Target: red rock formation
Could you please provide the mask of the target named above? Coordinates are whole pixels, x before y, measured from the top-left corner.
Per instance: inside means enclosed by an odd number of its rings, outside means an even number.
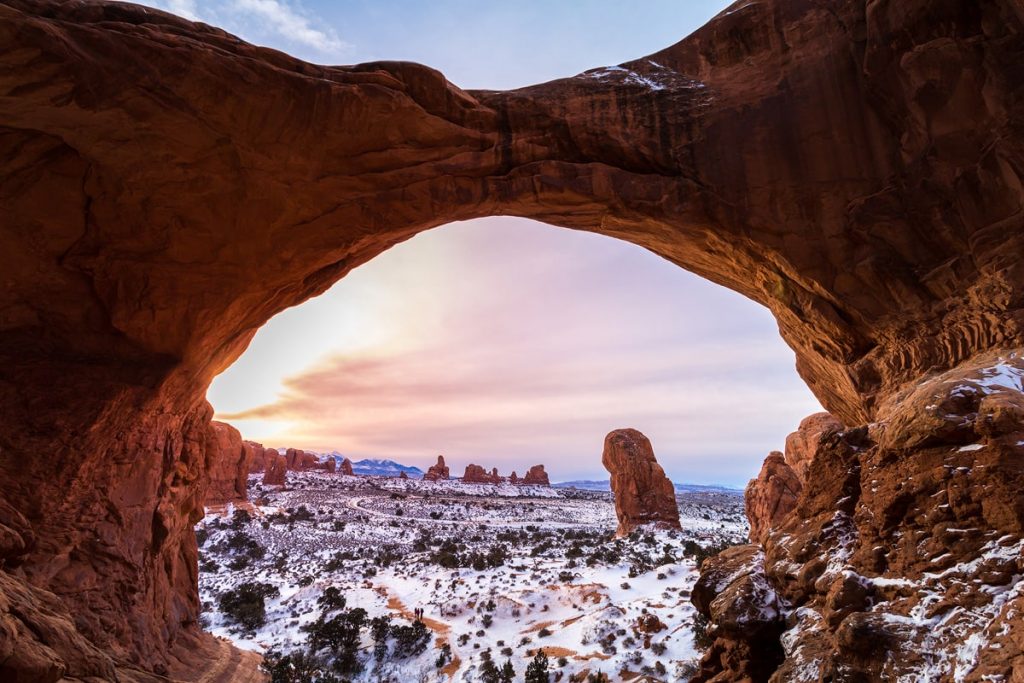
[[[209,462],[209,484],[206,495],[205,505],[214,505],[247,501],[247,479],[250,467],[251,449],[245,446],[237,429],[226,423],[214,421],[210,423],[210,440],[207,447]]]
[[[279,454],[275,455],[272,451],[268,458],[263,480],[263,485],[278,485],[282,486],[286,484],[288,470],[286,457]]]
[[[514,470],[510,475],[509,479],[510,483],[514,484],[518,484],[519,483],[519,479],[517,474]]]
[[[399,477],[401,479],[407,479],[409,478],[406,472],[405,471],[401,471]]]
[[[354,476],[353,468],[351,460],[347,457],[343,459],[340,469],[341,474],[349,476]]]
[[[288,448],[285,455],[287,467],[289,471],[305,471],[315,469],[322,469],[319,459],[315,454],[309,453],[299,449]]]
[[[174,643],[195,637],[199,611],[194,534],[209,478],[207,384],[242,352],[258,328],[274,314],[324,291],[351,269],[416,233],[452,221],[503,213],[624,238],[767,306],[797,358],[797,368],[826,408],[848,427],[881,421],[885,405],[932,374],[952,370],[991,349],[1024,347],[1024,232],[1021,228],[1024,99],[1019,98],[1023,24],[1017,1],[899,2],[772,0],[739,3],[679,43],[643,59],[512,92],[461,91],[428,67],[389,62],[347,67],[315,66],[245,43],[217,29],[123,3],[4,0],[0,4],[0,204],[3,208],[0,315],[0,495],[29,521],[36,544],[18,567],[25,583],[66,600],[76,629],[105,652],[149,670],[174,670]],[[904,447],[868,446],[889,467],[923,468],[940,456],[931,444],[967,432],[1000,434],[1014,418],[1014,399],[989,399],[984,419],[949,422],[931,412],[887,418]],[[971,509],[995,516],[991,503],[942,469],[926,481],[946,492],[954,514],[1002,529],[1016,513],[1012,504],[1000,522],[977,518]],[[892,484],[870,508],[884,528],[914,511]],[[866,526],[858,545],[898,545],[897,537],[871,538]],[[41,641],[30,628],[17,631],[20,652]]]
[[[449,469],[446,465],[443,455],[439,455],[436,464],[428,468],[428,471],[424,474],[423,479],[429,481],[448,480],[450,476]]]
[[[527,485],[550,486],[549,478],[542,464],[530,467],[520,483]]]
[[[668,528],[680,529],[679,512],[673,485],[657,462],[650,441],[642,433],[634,429],[620,429],[611,432],[606,436],[601,464],[611,473],[610,484],[614,496],[616,513],[618,520],[617,536],[626,536],[640,526],[651,524]]]
[[[738,680],[759,654],[771,653],[771,681],[823,679],[840,675],[858,680],[953,679],[952,670],[967,637],[986,643],[967,666],[972,681],[988,677],[1010,679],[1020,671],[1019,645],[1024,597],[1018,595],[1020,559],[1024,550],[1024,506],[1019,495],[1024,485],[1024,392],[1024,362],[1019,355],[980,355],[973,363],[937,375],[896,395],[880,407],[879,419],[868,427],[825,433],[817,444],[793,512],[775,521],[775,531],[763,537],[764,549],[751,546],[748,554],[760,556],[759,565],[732,566],[720,572],[706,564],[693,595],[695,605],[718,626],[718,636],[695,681]],[[732,619],[720,605],[726,601],[733,612],[760,615],[758,619],[722,629]],[[789,622],[771,608],[781,598],[801,608]],[[910,626],[921,612],[936,616],[921,627]],[[785,631],[789,657],[785,657],[778,639]],[[742,589],[742,582],[755,581],[758,591]],[[1009,589],[1014,597],[1001,600]]]
[[[250,473],[257,473],[265,470],[268,457],[276,454],[275,450],[266,448],[261,444],[247,440],[243,442],[243,447],[248,448],[251,454],[250,459]]]
[[[465,472],[462,478],[463,483],[499,484],[501,480],[495,467],[492,473],[488,473],[483,467],[475,464],[469,464],[466,468]]]
[[[787,438],[785,444],[785,461],[793,470],[801,484],[806,483],[806,472],[817,453],[822,437],[842,429],[842,425],[837,419],[827,412],[820,412],[810,415],[802,420],[797,431],[790,434]]]
[[[796,500],[802,488],[801,482],[794,471],[787,463],[782,453],[774,450],[765,460],[757,478],[750,480],[744,495],[746,515],[750,525],[749,537],[752,542],[762,543],[773,525],[785,518],[796,506]]]
[[[336,458],[332,456],[326,459],[322,464],[324,471],[328,473],[335,473],[337,468]]]

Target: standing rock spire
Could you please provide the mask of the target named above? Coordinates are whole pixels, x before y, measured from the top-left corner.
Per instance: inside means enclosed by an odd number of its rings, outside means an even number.
[[[653,524],[668,528],[680,529],[679,512],[673,485],[657,462],[650,442],[645,435],[634,429],[618,429],[609,433],[605,439],[602,463],[611,475],[611,488],[614,494],[618,523],[617,536],[621,537],[627,535],[640,525]]]

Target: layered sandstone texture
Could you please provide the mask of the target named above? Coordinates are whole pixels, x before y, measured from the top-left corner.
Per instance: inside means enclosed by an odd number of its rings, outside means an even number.
[[[678,44],[638,60],[515,91],[462,91],[429,67],[389,61],[341,68],[311,65],[153,9],[122,3],[0,0],[0,236],[0,500],[25,518],[28,532],[3,543],[26,545],[14,577],[26,591],[45,590],[64,603],[74,630],[114,660],[151,671],[172,671],[181,663],[174,645],[199,633],[194,524],[201,517],[212,461],[206,388],[272,315],[322,292],[359,264],[424,230],[456,220],[499,214],[523,216],[628,240],[767,306],[796,355],[798,370],[827,410],[855,434],[857,425],[888,423],[889,433],[836,441],[834,455],[880,471],[840,505],[886,513],[872,521],[857,517],[857,547],[882,546],[887,576],[923,571],[905,548],[920,515],[953,514],[949,528],[977,529],[985,541],[939,532],[954,557],[985,556],[990,532],[1013,528],[1017,504],[994,477],[992,496],[980,496],[971,478],[995,471],[1015,482],[1011,440],[957,453],[950,468],[931,467],[951,439],[1013,423],[1014,398],[1000,398],[983,420],[961,413],[963,425],[947,424],[918,402],[919,415],[885,413],[885,406],[939,372],[967,373],[981,354],[1024,347],[1022,18],[1016,0],[768,1],[737,3]],[[825,467],[820,487],[804,488],[795,510],[814,517],[822,494],[854,475]],[[46,644],[39,628],[2,631],[24,653]],[[95,671],[81,648],[62,651],[67,670]],[[821,637],[870,642],[829,628]],[[814,555],[842,551],[826,538]],[[943,493],[949,507],[917,503]],[[780,552],[766,540],[766,569]],[[819,588],[803,586],[813,610]]]
[[[640,432],[634,429],[619,429],[607,434],[602,455],[602,464],[609,472],[618,523],[617,536],[625,536],[643,525],[654,525],[664,528],[680,528],[679,511],[675,496],[674,486],[656,460],[650,441]]]

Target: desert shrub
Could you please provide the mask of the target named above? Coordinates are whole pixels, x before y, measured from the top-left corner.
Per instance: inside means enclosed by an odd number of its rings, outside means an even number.
[[[227,549],[231,551],[248,557],[255,560],[262,559],[265,555],[265,548],[247,533],[243,531],[239,531],[231,534],[228,539],[226,545]]]
[[[270,650],[265,654],[260,668],[270,675],[271,683],[326,683],[339,680],[326,672],[327,666],[324,659],[312,653],[302,650],[295,650],[285,656],[275,650]]]
[[[363,669],[363,664],[359,657],[359,647],[361,630],[366,622],[367,614],[361,607],[343,611],[328,619],[322,615],[317,621],[302,628],[309,633],[308,642],[311,651],[315,653],[326,651],[333,657],[332,667],[335,672],[342,674],[351,674],[358,673]]]
[[[252,521],[251,516],[247,510],[243,509],[235,509],[233,513],[231,523],[230,525],[232,529],[239,530]]]
[[[265,598],[279,596],[279,590],[275,587],[268,584],[252,582],[240,584],[236,589],[228,591],[221,595],[218,602],[220,610],[227,617],[229,621],[242,627],[247,630],[253,631],[265,625]]]
[[[317,604],[323,612],[327,612],[344,609],[346,605],[346,598],[336,586],[330,586],[324,590],[323,594],[317,599]]]
[[[196,528],[195,531],[197,546],[201,547],[205,544],[209,537],[209,533],[207,529],[203,528]]]
[[[430,632],[422,622],[417,621],[409,625],[392,626],[391,635],[395,641],[394,654],[401,659],[416,656],[424,651],[430,639]]]
[[[540,629],[537,634],[539,638],[544,638],[550,636],[552,632],[547,628],[546,627]]]
[[[694,643],[698,651],[702,652],[707,650],[712,645],[714,638],[709,631],[709,621],[704,615],[698,612],[695,615],[692,627]]]

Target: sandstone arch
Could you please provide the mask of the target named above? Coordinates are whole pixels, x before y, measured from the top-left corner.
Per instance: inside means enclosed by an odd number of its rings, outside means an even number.
[[[1017,3],[772,0],[737,4],[682,42],[638,61],[512,92],[461,91],[430,68],[400,62],[323,68],[244,43],[217,29],[130,5],[46,0],[0,1],[0,206],[3,210],[0,316],[0,479],[7,504],[27,518],[34,540],[4,558],[30,583],[53,591],[75,606],[78,629],[118,657],[159,669],[179,634],[193,631],[198,610],[191,528],[201,507],[210,411],[203,398],[209,380],[240,354],[258,327],[276,312],[324,290],[352,268],[415,233],[454,220],[505,213],[624,238],[766,305],[798,357],[798,370],[825,406],[850,426],[873,420],[881,402],[908,384],[996,347],[1020,347],[1024,338],[1022,194],[1022,14]],[[18,530],[13,512],[0,522]]]

